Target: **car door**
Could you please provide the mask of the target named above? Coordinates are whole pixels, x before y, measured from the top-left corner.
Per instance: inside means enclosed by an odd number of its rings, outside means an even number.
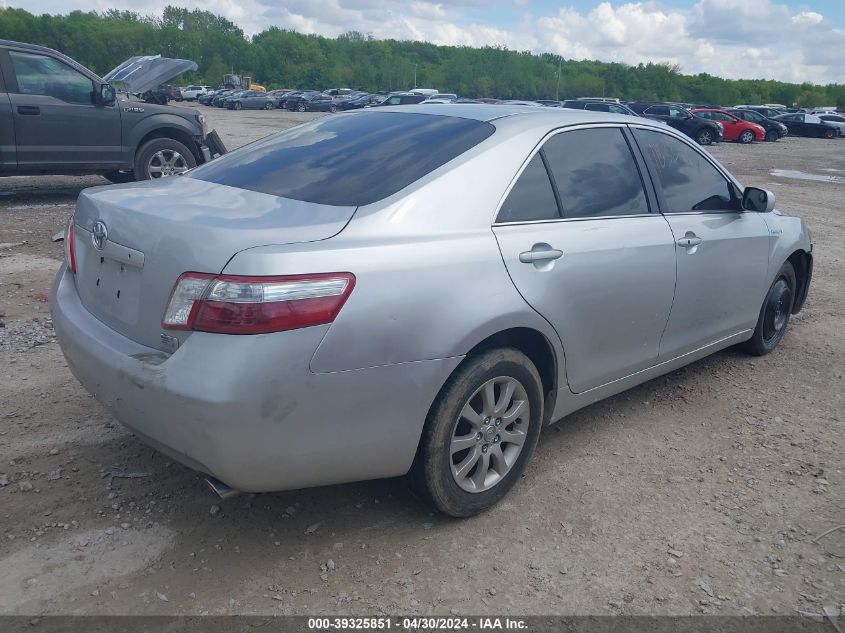
[[[1,64],[0,67],[0,172],[12,172],[17,168],[15,136],[11,102],[8,93],[6,89]]]
[[[53,170],[74,169],[115,169],[121,166],[121,133],[120,114],[117,104],[102,106],[95,103],[95,81],[59,59],[39,53],[12,49],[6,52],[0,51],[0,56],[7,54],[4,65],[4,74],[7,80],[17,146],[18,170],[35,169]]]
[[[557,132],[548,138],[525,165],[499,209],[493,229],[510,276],[523,298],[555,328],[564,344],[568,387],[578,394],[653,365],[658,357],[659,341],[670,313],[675,283],[675,252],[673,236],[665,219],[654,210],[645,189],[640,166],[632,154],[625,126],[601,125]]]
[[[663,213],[669,224],[676,244],[677,264],[677,283],[670,318],[660,344],[660,359],[673,358],[754,327],[767,285],[766,279],[770,238],[768,228],[760,213],[742,212],[738,190],[705,153],[676,136],[652,129],[634,128],[634,136],[646,159]]]

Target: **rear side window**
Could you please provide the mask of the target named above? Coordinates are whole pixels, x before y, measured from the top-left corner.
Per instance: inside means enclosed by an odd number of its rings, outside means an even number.
[[[564,218],[578,218],[645,214],[649,213],[640,173],[621,129],[617,128],[595,128],[561,133],[549,139],[542,148],[559,195]]]
[[[557,204],[547,170],[539,153],[537,152],[512,188],[501,208],[497,218],[497,222],[520,222],[556,219],[560,218]]]
[[[356,206],[367,205],[392,195],[485,140],[496,130],[490,123],[449,116],[408,113],[364,112],[325,118],[282,132],[239,149],[192,171],[190,177],[210,182],[313,203],[340,206]]]
[[[708,161],[696,151],[685,143],[667,134],[640,129],[635,129],[634,134],[650,165],[650,169],[656,177],[655,185],[662,194],[665,207],[663,213],[681,213],[693,211],[726,211],[737,210],[737,204],[733,194],[733,188],[724,176]]]

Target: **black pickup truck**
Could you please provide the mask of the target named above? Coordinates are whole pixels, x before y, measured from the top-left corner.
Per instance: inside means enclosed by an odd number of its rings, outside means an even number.
[[[102,79],[70,58],[54,50],[37,45],[0,40],[0,176],[50,174],[101,174],[114,182],[159,178],[181,173],[225,151],[216,134],[209,134],[205,117],[194,109],[146,103],[132,95],[143,93],[181,72],[196,68],[195,62],[151,56],[133,58],[117,67]],[[118,92],[112,83],[126,87],[126,92]]]

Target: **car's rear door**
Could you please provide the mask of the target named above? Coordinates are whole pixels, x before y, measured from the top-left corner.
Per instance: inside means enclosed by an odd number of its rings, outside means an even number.
[[[121,165],[121,133],[120,114],[117,104],[106,106],[96,105],[94,98],[95,84],[93,80],[59,59],[39,52],[11,49],[0,54],[12,109],[17,148],[18,170],[61,170],[116,169]]]
[[[649,128],[633,127],[634,136],[646,159],[663,213],[671,228],[677,254],[677,284],[670,318],[660,344],[660,359],[673,358],[754,327],[767,285],[766,279],[770,238],[768,227],[760,214],[742,211],[737,189],[704,152],[672,134]]]
[[[657,213],[651,191],[645,188],[641,164],[634,158],[625,126],[601,125],[561,131],[549,137],[523,168],[499,210],[494,229],[508,272],[520,293],[533,308],[551,323],[562,339],[565,351],[567,379],[572,392],[581,393],[650,366],[657,361],[660,337],[669,317],[675,285],[675,252],[673,236],[665,219]]]
[[[0,65],[0,172],[12,172],[17,168],[14,126],[11,103],[5,84],[2,69],[2,65]],[[0,56],[4,53],[0,50]]]

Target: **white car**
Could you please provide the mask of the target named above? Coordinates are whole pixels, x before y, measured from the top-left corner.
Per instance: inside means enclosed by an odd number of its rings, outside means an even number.
[[[835,126],[839,129],[839,136],[845,136],[845,116],[830,111],[818,115],[818,118],[822,121]]]
[[[201,96],[207,93],[207,92],[213,88],[211,86],[191,85],[181,89],[182,98],[187,101],[197,100]]]

